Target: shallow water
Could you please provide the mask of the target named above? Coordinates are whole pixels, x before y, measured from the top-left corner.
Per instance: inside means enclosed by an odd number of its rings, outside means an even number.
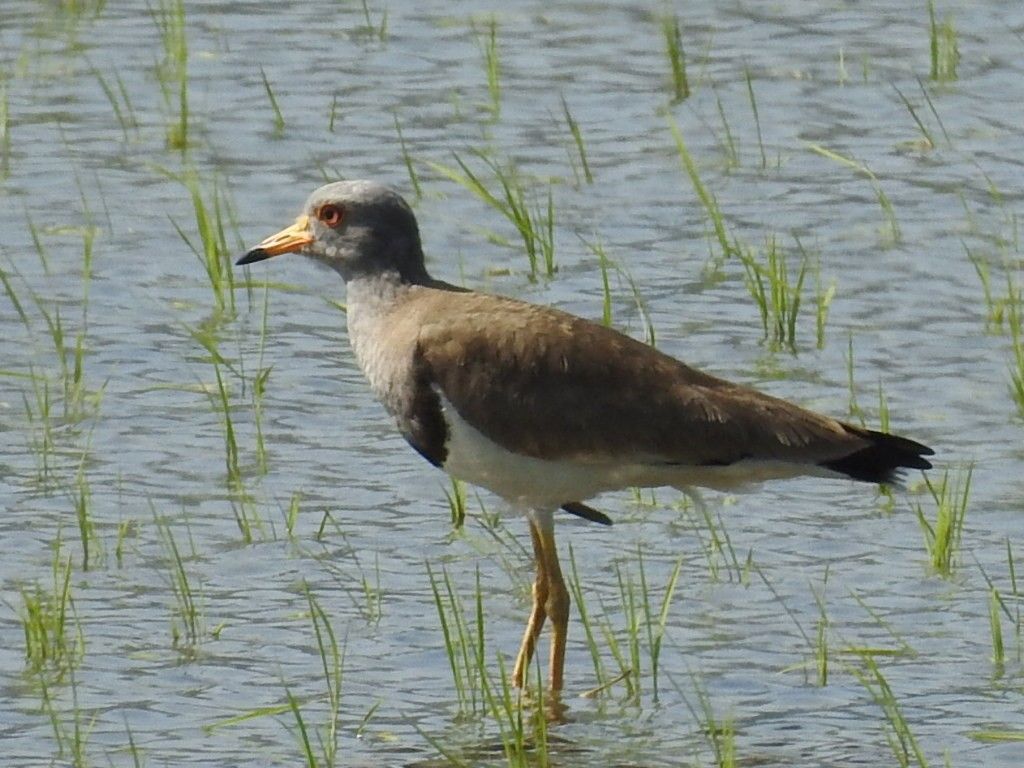
[[[933,764],[1019,766],[1022,743],[978,739],[979,731],[1024,731],[1020,637],[1005,614],[1006,665],[992,663],[987,575],[1017,616],[1006,542],[1020,568],[1024,427],[1009,393],[1010,334],[987,328],[982,287],[964,247],[991,262],[993,291],[1005,294],[1005,263],[1020,281],[1023,10],[1006,3],[974,3],[954,15],[962,59],[957,82],[929,83],[928,11],[882,3],[687,4],[678,8],[693,95],[673,106],[656,4],[387,4],[387,39],[374,37],[357,2],[186,3],[190,145],[185,153],[166,146],[178,92],[160,93],[161,37],[144,1],[74,13],[49,3],[6,0],[0,10],[0,212],[0,268],[12,289],[0,298],[0,585],[0,756],[5,767],[72,763],[75,714],[88,735],[79,751],[90,764],[132,765],[131,739],[148,765],[296,765],[303,756],[285,690],[297,696],[311,732],[327,717],[323,670],[302,584],[314,592],[345,648],[338,762],[349,765],[445,765],[435,741],[470,764],[505,765],[493,719],[460,716],[426,567],[447,570],[470,612],[479,569],[491,669],[515,651],[529,603],[524,521],[505,515],[492,536],[480,515],[502,510],[498,500],[469,491],[470,522],[453,534],[443,478],[405,446],[372,400],[345,342],[341,281],[296,257],[250,268],[253,290],[236,289],[237,313],[219,312],[203,268],[177,230],[199,243],[189,190],[170,175],[195,170],[207,195],[215,178],[232,203],[226,239],[237,252],[290,221],[310,190],[327,177],[373,177],[413,194],[394,125],[396,116],[424,189],[416,208],[432,272],[439,276],[599,318],[603,302],[599,260],[585,242],[597,242],[635,281],[662,349],[712,371],[845,418],[848,414],[847,350],[852,339],[857,400],[875,424],[880,382],[896,429],[935,447],[940,471],[975,465],[959,563],[950,579],[931,571],[914,506],[935,510],[917,475],[888,502],[868,486],[808,479],[767,486],[739,496],[705,495],[740,562],[710,551],[708,526],[676,493],[609,495],[594,504],[617,520],[613,530],[560,519],[563,561],[572,545],[592,619],[604,617],[624,643],[617,572],[638,582],[638,548],[656,607],[678,557],[683,562],[661,649],[658,702],[645,649],[639,702],[617,685],[602,699],[576,697],[597,684],[578,615],[569,629],[567,723],[551,731],[556,765],[669,765],[714,763],[701,695],[718,721],[732,722],[740,765],[889,765],[886,715],[863,683],[864,661],[843,649],[869,647],[925,757]],[[812,278],[808,278],[795,353],[768,350],[737,259],[721,261],[711,225],[677,156],[666,114],[674,116],[733,236],[760,250],[772,235],[797,263],[796,236],[836,289],[821,350],[816,349]],[[543,200],[553,179],[558,275],[533,282],[515,232],[500,216],[428,166],[461,157],[487,177],[473,150],[515,162]],[[52,589],[54,560],[72,562],[71,592],[85,650],[71,679],[32,672],[24,657],[23,588]],[[244,492],[228,485],[214,365],[193,331],[216,338],[240,448]],[[179,546],[201,613],[198,642],[172,641],[177,616],[165,530]],[[82,407],[65,417],[61,368],[48,327],[59,311],[70,367],[79,331],[84,352]],[[479,39],[494,14],[501,66],[500,115],[491,112]],[[611,275],[614,324],[642,338],[645,326],[628,281]],[[251,378],[271,367],[261,411],[268,469],[259,472]],[[560,98],[580,124],[595,182],[583,183]],[[814,649],[822,608],[832,667],[827,686],[816,685]],[[74,502],[86,485],[94,531],[87,571]],[[121,79],[135,120],[118,121],[99,76],[118,94]],[[876,179],[810,149],[816,144],[870,167]],[[901,236],[894,242],[873,184],[890,200]],[[896,87],[937,139],[928,149]],[[261,65],[285,117],[278,136]],[[299,518],[290,537],[285,521],[292,494],[300,494]],[[738,165],[729,165],[722,114],[737,148]],[[607,639],[597,630],[603,665],[617,670]],[[91,276],[83,280],[83,248],[93,231]],[[46,432],[39,393],[53,400]],[[255,522],[247,543],[235,514]],[[755,125],[745,71],[757,100]],[[369,4],[378,25],[386,6]]]

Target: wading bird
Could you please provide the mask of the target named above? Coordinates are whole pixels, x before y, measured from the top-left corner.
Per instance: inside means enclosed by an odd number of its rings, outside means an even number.
[[[240,266],[295,251],[333,268],[347,282],[347,326],[355,356],[372,389],[411,446],[434,465],[457,478],[490,490],[527,514],[536,563],[532,608],[513,672],[513,684],[522,687],[541,629],[548,618],[552,626],[548,679],[551,692],[561,691],[570,598],[561,573],[554,535],[554,514],[560,509],[596,522],[611,523],[606,516],[583,503],[601,492],[633,486],[730,489],[752,482],[810,474],[886,483],[902,468],[929,469],[930,448],[913,440],[857,427],[704,373],[619,332],[552,308],[460,288],[431,277],[426,270],[416,218],[407,203],[392,189],[372,181],[342,181],[317,188],[293,224],[262,241],[238,260]]]

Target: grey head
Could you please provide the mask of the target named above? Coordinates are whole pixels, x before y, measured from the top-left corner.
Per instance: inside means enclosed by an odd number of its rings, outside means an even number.
[[[393,280],[404,283],[426,283],[431,281],[426,271],[417,223],[410,206],[394,189],[372,180],[338,181],[318,188],[308,197],[301,214],[292,225],[265,239],[238,260],[237,265],[249,264],[285,253],[299,253],[333,268],[347,281],[363,278]]]

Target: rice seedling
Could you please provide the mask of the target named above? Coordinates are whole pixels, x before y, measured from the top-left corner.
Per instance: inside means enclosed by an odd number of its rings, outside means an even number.
[[[86,752],[88,740],[96,721],[96,714],[86,724],[84,714],[79,706],[77,684],[73,669],[68,673],[71,702],[70,724],[65,723],[66,715],[58,712],[48,685],[43,675],[39,676],[42,701],[42,709],[48,716],[58,748],[58,759],[64,759],[63,765],[68,765],[72,768],[88,768],[92,763]]]
[[[407,170],[411,187],[417,200],[421,199],[422,195],[422,188],[410,154],[407,147],[397,114],[393,114],[394,122],[404,164]]]
[[[242,476],[239,457],[240,453],[234,425],[231,413],[231,405],[227,387],[219,365],[214,361],[214,370],[217,386],[215,395],[211,394],[211,402],[215,410],[219,412],[224,431],[225,453],[225,468],[228,485],[233,488],[238,489],[242,487]]]
[[[180,237],[199,260],[205,271],[219,311],[235,312],[234,284],[234,273],[231,262],[234,250],[228,246],[226,238],[226,224],[233,219],[231,202],[226,192],[214,178],[205,194],[197,174],[191,171],[180,174],[164,171],[165,175],[181,183],[189,193],[194,212],[196,232],[199,238],[198,246],[194,244],[182,226],[171,218],[171,222]]]
[[[271,85],[266,75],[264,68],[260,66],[260,73],[263,86],[266,93],[274,116],[273,125],[273,138],[279,138],[283,136],[286,123],[278,102]]]
[[[11,140],[9,102],[8,92],[5,84],[0,83],[0,179],[6,179],[10,173]]]
[[[127,142],[139,136],[139,123],[128,91],[119,73],[114,72],[114,81],[116,85],[116,89],[105,79],[98,69],[94,69],[94,73],[101,88],[109,103],[122,132],[124,141]]]
[[[890,433],[890,413],[886,396],[881,381],[878,382],[878,424],[877,428],[879,432]]]
[[[694,160],[687,147],[684,138],[678,125],[674,119],[670,117],[669,124],[683,168],[690,179],[698,198],[706,213],[712,225],[721,250],[719,259],[723,261],[738,253],[739,249],[738,245],[728,232],[724,221],[724,217],[716,199],[703,183],[700,178]]]
[[[573,116],[563,95],[561,99],[563,114],[572,137],[576,152],[575,158],[570,151],[569,158],[578,185],[579,182],[579,174],[577,170],[576,157],[579,162],[579,167],[587,184],[592,184],[594,180],[590,167],[582,132],[578,123]]]
[[[740,165],[737,145],[723,107],[721,100],[716,93],[716,101],[717,109],[725,137],[724,141],[719,142],[725,156],[725,162],[726,168],[736,168]]]
[[[902,768],[915,764],[921,768],[928,768],[929,764],[917,739],[912,730],[894,693],[872,655],[868,654],[861,657],[865,670],[854,669],[853,674],[869,693],[876,704],[880,706],[886,718],[886,738],[898,765]]]
[[[1021,292],[1013,277],[1012,271],[1004,266],[1007,288],[1005,295],[997,295],[992,283],[991,268],[988,260],[985,256],[970,248],[964,243],[964,249],[977,274],[981,284],[986,308],[986,330],[992,332],[1002,331],[1008,315],[1014,312],[1019,312],[1019,308],[1022,304]]]
[[[265,474],[268,470],[268,464],[266,446],[263,430],[263,402],[266,392],[268,381],[274,366],[264,367],[264,358],[268,326],[269,292],[269,286],[265,285],[264,292],[256,372],[251,381],[251,399],[253,418],[253,423],[255,430],[255,450],[258,473]],[[216,339],[210,335],[211,345],[215,347]],[[242,378],[244,386],[245,378]]]
[[[85,379],[85,330],[79,330],[75,337],[74,347],[69,349],[66,339],[67,335],[58,306],[52,313],[47,310],[42,300],[33,294],[37,309],[44,319],[57,360],[59,372],[58,376],[61,388],[63,413],[64,420],[71,423],[77,423],[97,413],[105,384],[96,391],[87,390]]]
[[[816,622],[816,633],[814,646],[815,666],[818,687],[827,687],[829,674],[829,636],[830,622],[827,614],[825,594],[829,576],[829,567],[826,566],[820,592],[811,585],[811,590],[819,610],[819,616]]]
[[[31,325],[28,316],[23,307],[9,275],[6,270],[0,267],[0,282],[3,286],[8,298],[25,328],[31,331]]]
[[[735,726],[731,715],[721,719],[715,712],[706,687],[695,674],[692,674],[693,688],[697,698],[697,707],[693,706],[682,688],[672,676],[668,675],[669,680],[694,718],[700,723],[701,731],[709,741],[713,755],[713,765],[717,768],[736,768],[738,761],[735,742],[736,734]]]
[[[752,83],[752,77],[749,68],[745,66],[744,71],[748,94],[756,130],[761,158],[761,168],[766,169],[768,164],[763,139],[759,117],[759,113]]]
[[[475,602],[477,610],[475,635],[467,621],[462,601],[458,596],[446,568],[442,567],[441,577],[436,577],[428,561],[426,568],[440,624],[457,700],[459,717],[468,717],[482,712],[484,705],[482,676],[484,672],[484,630],[479,568],[476,572],[476,587]]]
[[[613,680],[609,678],[605,671],[595,633],[595,628],[590,616],[578,571],[573,548],[571,543],[569,547],[570,571],[570,576],[568,583],[576,610],[579,616],[594,669],[596,685],[593,689],[584,695],[588,697],[594,697],[604,692],[615,683],[625,678],[621,676]]]
[[[929,43],[931,67],[930,72],[930,79],[939,82],[951,82],[957,80],[957,69],[960,59],[956,30],[949,15],[941,22],[937,21],[933,0],[929,0],[928,4],[929,24]]]
[[[651,346],[656,346],[657,336],[650,313],[639,287],[629,271],[609,258],[602,243],[588,241],[580,237],[581,241],[585,244],[598,259],[602,285],[602,324],[611,327],[613,323],[612,297],[610,281],[611,271],[615,272],[619,279],[620,283],[624,282],[628,288],[637,312],[643,324],[645,342]],[[653,489],[651,492],[653,500]]]
[[[547,729],[548,720],[557,721],[561,719],[560,707],[554,702],[547,701],[538,662],[534,666],[535,674],[528,692],[512,687],[500,656],[498,662],[500,681],[499,688],[485,674],[486,688],[491,714],[498,726],[508,765],[512,768],[550,768]]]
[[[1010,393],[1017,407],[1019,417],[1024,418],[1024,318],[1021,313],[1020,293],[1018,292],[1015,299],[1008,303],[1009,316],[1008,320],[1011,332],[1012,359],[1010,365]]]
[[[886,231],[888,240],[893,243],[899,243],[902,239],[902,234],[891,202],[883,190],[877,177],[867,165],[846,157],[834,151],[817,144],[809,143],[808,148],[812,151],[824,157],[854,170],[866,176],[870,181],[886,223]]]
[[[59,10],[77,17],[83,15],[91,10],[93,17],[97,19],[102,12],[106,5],[106,0],[58,0],[58,6]]]
[[[677,560],[664,589],[661,603],[656,619],[652,609],[641,549],[638,544],[637,553],[640,582],[640,592],[647,638],[647,644],[652,685],[653,701],[659,703],[659,663],[661,647],[665,632],[669,611],[682,565],[682,556]]]
[[[845,85],[849,80],[849,74],[846,65],[844,48],[840,47],[838,54],[838,85]]]
[[[368,0],[361,0],[361,5],[364,17],[366,33],[370,36],[375,37],[378,41],[382,42],[386,41],[388,34],[388,11],[386,7],[382,12],[380,23],[375,23],[372,17],[368,2]]]
[[[44,272],[48,277],[50,274],[48,252],[42,241],[38,227],[35,224],[30,214],[26,209],[26,217],[27,227],[33,242],[34,247]],[[16,303],[15,297],[8,291],[9,294]],[[3,273],[0,269],[0,278],[3,278]],[[6,288],[6,279],[4,281]]]
[[[682,43],[680,26],[677,13],[662,15],[660,22],[671,74],[672,90],[673,95],[672,100],[673,104],[679,103],[689,97],[690,91],[687,74],[685,53]]]
[[[848,394],[848,414],[850,418],[858,421],[862,427],[866,425],[866,412],[861,408],[857,399],[857,390],[854,373],[855,369],[854,358],[853,335],[852,330],[848,337],[848,347],[845,357],[847,372]]]
[[[764,339],[772,350],[786,348],[796,352],[796,322],[800,311],[803,288],[808,266],[806,253],[795,277],[791,277],[786,255],[774,236],[767,237],[763,264],[755,255],[752,249],[742,247],[738,249],[737,254],[745,270],[745,284],[759,311],[764,333]]]
[[[936,145],[934,137],[927,127],[919,117],[914,107],[894,82],[892,86],[908,111],[923,137],[922,141],[918,142],[916,146],[921,149],[926,150],[932,150]]]
[[[461,481],[451,476],[450,481],[450,490],[446,489],[444,491],[450,512],[450,517],[453,529],[458,530],[463,528],[465,521],[467,508],[467,504],[465,484]]]
[[[168,147],[182,151],[186,150],[189,144],[188,59],[188,48],[184,0],[158,0],[157,4],[149,7],[150,14],[159,32],[164,54],[163,60],[157,64],[156,72],[166,106],[176,117],[167,129],[166,142]]]
[[[501,71],[499,51],[497,40],[497,22],[496,17],[492,15],[483,25],[483,29],[478,29],[474,22],[473,29],[484,62],[489,98],[489,103],[487,107],[491,114],[491,119],[496,121],[500,117],[501,101]]]
[[[46,378],[35,373],[34,368],[30,368],[30,377],[34,399],[34,406],[23,389],[22,396],[27,422],[31,429],[30,449],[37,462],[37,480],[42,483],[51,478],[53,471],[52,461],[56,448],[54,422],[49,382]]]
[[[27,669],[43,678],[43,672],[51,672],[59,681],[79,663],[84,654],[85,640],[75,607],[71,581],[72,565],[70,557],[63,558],[61,541],[58,534],[51,571],[52,585],[49,590],[45,590],[37,583],[30,588],[21,587],[22,606],[19,613],[25,641],[25,656]]]
[[[851,654],[860,657],[867,655],[896,657],[897,656],[915,657],[918,653],[913,647],[879,611],[871,607],[862,596],[851,589],[848,593],[854,600],[876,624],[887,633],[895,644],[895,647],[878,647],[848,646],[842,650],[846,654]]]
[[[658,703],[660,694],[660,655],[669,613],[682,565],[682,557],[677,561],[663,589],[660,604],[655,607],[648,582],[642,549],[637,547],[637,575],[616,563],[615,571],[619,602],[614,611],[602,601],[602,612],[595,622],[587,606],[573,551],[570,546],[570,572],[569,585],[583,627],[595,674],[597,685],[582,695],[595,698],[619,683],[624,684],[628,701],[639,703],[643,688],[642,681],[649,675],[653,702]],[[609,677],[602,661],[602,652],[597,640],[598,629],[618,669],[614,676]],[[614,628],[611,616],[613,612],[622,614],[623,625],[618,629]]]
[[[975,557],[975,561],[988,587],[989,605],[990,633],[992,637],[993,653],[992,659],[996,666],[996,676],[1001,676],[1005,663],[1005,647],[1000,612],[1009,622],[1013,629],[1017,651],[1015,658],[1018,664],[1024,659],[1024,634],[1021,615],[1021,602],[1016,577],[1016,570],[1010,541],[1007,537],[1006,548],[1009,582],[1009,599],[1005,596]]]
[[[446,178],[462,186],[488,205],[503,215],[515,228],[522,239],[530,267],[529,279],[534,282],[540,272],[551,278],[557,270],[555,258],[553,184],[549,180],[546,205],[534,195],[529,195],[515,166],[504,167],[481,152],[475,152],[476,157],[483,162],[492,173],[499,188],[497,195],[490,191],[487,186],[459,156],[454,156],[459,169],[433,162],[429,163],[432,168]]]
[[[80,463],[76,481],[76,487],[74,497],[75,510],[82,551],[82,568],[84,572],[90,570],[91,557],[100,554],[101,542],[95,530],[91,515],[91,494],[88,482],[84,474],[84,461]]]
[[[328,132],[334,133],[335,125],[339,115],[338,104],[338,94],[333,94],[331,106],[329,113],[328,126]]]
[[[204,625],[201,604],[201,588],[194,589],[182,555],[168,521],[158,516],[151,503],[151,509],[170,569],[170,584],[174,600],[171,622],[172,647],[188,655],[194,653],[202,638]],[[190,556],[195,557],[194,546]],[[191,533],[189,539],[191,544]]]
[[[970,732],[969,735],[972,739],[982,742],[998,742],[1002,743],[1013,742],[1024,742],[1024,730],[984,730]]]
[[[836,284],[833,280],[827,288],[823,288],[821,277],[820,262],[816,262],[815,273],[815,310],[816,346],[819,350],[825,347],[825,329],[831,304],[836,294]]]
[[[610,272],[613,267],[617,269],[611,262],[601,241],[589,242],[580,237],[583,243],[597,256],[600,270],[602,287],[602,305],[601,324],[607,327],[612,327],[613,317],[612,295],[610,285]]]
[[[999,593],[994,587],[989,590],[989,598],[988,602],[990,631],[992,642],[992,660],[995,667],[995,674],[997,678],[1002,675],[1005,663],[1005,652],[1000,614],[1001,606]]]
[[[968,467],[966,472],[960,471],[952,480],[948,471],[944,473],[941,482],[937,485],[926,477],[925,482],[935,505],[935,523],[929,522],[920,503],[915,504],[915,510],[925,538],[925,542],[932,568],[941,575],[947,577],[951,575],[959,557],[960,546],[970,491],[973,467]]]
[[[740,561],[721,516],[717,514],[717,521],[712,518],[710,510],[705,502],[695,494],[691,497],[695,503],[686,505],[682,508],[700,544],[701,550],[705,558],[709,576],[713,582],[721,581],[723,568],[729,581],[749,586],[750,572],[753,567],[752,551],[748,551],[745,561]],[[694,509],[700,510],[700,517],[694,516]]]
[[[137,521],[133,519],[119,521],[116,537],[114,553],[118,569],[123,566],[124,549],[128,538],[136,535],[138,527]]]
[[[143,764],[142,754],[135,741],[133,733],[126,717],[125,720],[125,727],[128,739],[128,752],[132,758],[132,764],[134,768],[142,768]]]
[[[311,621],[321,662],[328,709],[324,724],[315,734],[320,749],[318,754],[315,750],[297,699],[286,686],[285,691],[288,707],[296,722],[296,729],[302,753],[309,768],[334,768],[338,759],[338,728],[340,720],[344,661],[344,648],[339,646],[337,636],[325,611],[307,585],[303,584]]]

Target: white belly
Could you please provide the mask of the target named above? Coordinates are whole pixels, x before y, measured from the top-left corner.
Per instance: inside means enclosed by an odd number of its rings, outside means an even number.
[[[567,502],[584,501],[602,492],[637,486],[646,487],[669,486],[684,489],[696,486],[724,490],[736,490],[743,486],[764,481],[807,474],[834,477],[840,475],[818,467],[787,462],[746,460],[727,466],[702,467],[661,465],[632,462],[545,460],[521,455],[507,450],[488,438],[462,418],[447,399],[440,395],[448,431],[447,454],[443,469],[456,478],[492,491],[520,508],[542,510],[555,509]]]

